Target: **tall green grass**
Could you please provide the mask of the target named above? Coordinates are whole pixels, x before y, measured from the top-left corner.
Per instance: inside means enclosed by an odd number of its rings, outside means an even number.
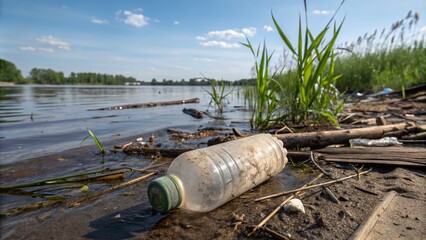
[[[256,83],[255,87],[247,91],[246,96],[249,95],[255,99],[252,101],[253,107],[253,112],[251,120],[252,126],[259,129],[267,127],[268,125],[276,114],[278,106],[278,101],[277,94],[275,88],[271,87],[273,81],[277,82],[273,79],[274,73],[270,77],[269,68],[272,55],[273,54],[269,54],[265,42],[263,46],[259,45],[256,51],[250,42],[248,38],[246,38],[247,43],[240,43],[248,48],[249,48],[254,58],[255,65],[254,68],[256,75]]]
[[[295,62],[295,66],[289,69],[286,73],[270,74],[269,69],[271,66],[271,55],[269,55],[265,43],[262,47],[259,45],[256,52],[248,39],[243,45],[249,48],[255,59],[255,67],[257,78],[257,99],[252,119],[255,128],[261,129],[267,127],[269,123],[280,121],[296,123],[311,121],[319,122],[328,121],[338,126],[337,115],[342,109],[343,105],[340,94],[335,85],[336,81],[340,76],[336,75],[334,67],[335,56],[334,47],[335,43],[343,24],[343,20],[339,25],[330,26],[335,16],[334,15],[318,35],[314,35],[309,28],[308,23],[308,17],[307,2],[304,0],[304,7],[305,20],[303,24],[299,16],[298,39],[296,43],[292,43],[284,32],[272,13],[272,19],[281,39],[284,45],[291,53]],[[345,2],[343,0],[339,7]],[[329,39],[325,38],[329,35]]]
[[[341,51],[336,60],[335,67],[335,71],[342,76],[337,83],[337,87],[341,90],[356,91],[379,91],[385,87],[389,87],[398,90],[419,84],[424,84],[426,80],[426,51],[424,38],[416,27],[419,19],[419,15],[410,11],[405,18],[399,20],[394,23],[388,28],[384,28],[380,32],[377,30],[372,33],[367,33],[360,37],[355,41],[350,43],[346,42],[338,47]]]

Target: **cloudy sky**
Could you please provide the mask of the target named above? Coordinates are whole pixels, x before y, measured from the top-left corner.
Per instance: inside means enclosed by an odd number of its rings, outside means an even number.
[[[253,64],[253,59],[249,50],[240,44],[247,36],[254,45],[265,42],[271,52],[275,50],[276,57],[282,51],[283,45],[271,20],[271,11],[292,41],[296,41],[299,13],[303,13],[303,1],[293,0],[219,0],[211,1],[189,0],[182,1],[160,0],[131,1],[93,0],[0,0],[0,58],[13,61],[26,77],[32,68],[49,68],[63,72],[67,75],[71,72],[94,72],[132,76],[140,80],[149,81],[153,78],[178,80],[204,76],[217,79],[236,80],[250,77],[250,69]],[[426,33],[426,0],[347,0],[336,16],[337,22],[347,16],[338,42],[353,41],[361,35],[390,27],[394,22],[405,17],[410,10],[420,13],[420,19],[416,27]],[[308,15],[311,29],[315,32],[325,25],[341,2],[337,0],[308,0]]]

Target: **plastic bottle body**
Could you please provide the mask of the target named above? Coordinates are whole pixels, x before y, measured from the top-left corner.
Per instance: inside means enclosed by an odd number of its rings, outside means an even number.
[[[179,190],[181,198],[181,202],[179,207],[192,211],[199,212],[208,212],[231,200],[277,174],[282,170],[287,162],[286,156],[287,152],[282,146],[282,142],[268,134],[259,134],[257,135],[204,148],[191,151],[180,155],[173,161],[168,170],[167,174],[176,180]]]

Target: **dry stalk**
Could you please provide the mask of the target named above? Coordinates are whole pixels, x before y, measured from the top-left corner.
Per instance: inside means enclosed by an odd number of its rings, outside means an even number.
[[[369,170],[352,175],[338,179],[326,182],[319,184],[307,186],[301,187],[303,188],[294,189],[289,191],[285,191],[280,193],[274,194],[260,198],[254,200],[256,201],[260,201],[263,200],[280,196],[296,192],[301,191],[307,190],[313,188],[325,186],[339,182],[355,177],[359,176],[357,175],[362,175],[372,171],[372,168],[369,169]]]
[[[117,189],[131,185],[146,179],[158,173],[158,171],[154,172],[152,172],[142,176],[123,183],[101,190],[92,194],[88,196],[83,196],[71,201],[66,205],[70,206],[79,206],[82,202],[87,201],[93,200],[97,198],[102,195]]]

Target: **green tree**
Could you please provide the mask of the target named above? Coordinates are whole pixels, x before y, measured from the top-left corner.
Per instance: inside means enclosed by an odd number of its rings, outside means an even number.
[[[15,64],[9,61],[2,59],[0,59],[0,81],[8,82],[23,83],[24,83],[24,78],[23,78],[20,70],[16,68]]]

